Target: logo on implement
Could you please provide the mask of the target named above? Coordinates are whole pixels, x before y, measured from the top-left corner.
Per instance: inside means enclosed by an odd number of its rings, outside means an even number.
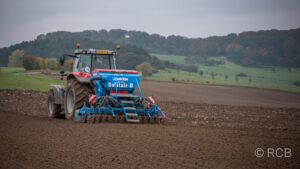
[[[89,102],[92,103],[95,101],[96,97],[96,95],[94,95],[90,94],[89,97]]]

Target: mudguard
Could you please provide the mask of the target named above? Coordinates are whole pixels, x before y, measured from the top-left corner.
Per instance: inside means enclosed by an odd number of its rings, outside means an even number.
[[[77,78],[75,79],[81,83],[88,83],[90,82],[90,78],[91,74],[80,72],[73,72],[67,76],[67,80],[68,80],[72,78]]]
[[[78,81],[81,83],[89,83],[90,82],[90,78],[82,77],[75,76],[75,77],[77,80]]]
[[[55,98],[54,103],[57,104],[63,104],[63,100],[64,92],[65,88],[64,85],[50,85],[54,92],[54,100]]]

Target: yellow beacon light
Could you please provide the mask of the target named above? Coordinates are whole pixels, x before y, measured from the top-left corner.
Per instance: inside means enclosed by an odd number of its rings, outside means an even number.
[[[107,54],[109,52],[106,50],[97,50],[96,53],[99,54]]]
[[[80,48],[80,43],[77,43],[77,48]]]

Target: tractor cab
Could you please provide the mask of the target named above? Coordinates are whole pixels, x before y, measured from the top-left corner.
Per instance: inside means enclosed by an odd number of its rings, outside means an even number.
[[[78,49],[80,48],[80,44],[78,42],[77,47],[78,48],[74,51],[74,55],[66,54],[65,54],[59,59],[60,65],[64,65],[64,64],[66,57],[70,57],[75,58],[74,61],[72,72],[79,72],[87,74],[91,74],[92,73],[94,69],[112,69],[110,70],[116,69],[116,56],[120,48],[120,45],[117,45],[117,51],[106,50],[86,49]]]
[[[117,52],[108,50],[104,50],[86,49],[78,49],[74,51],[75,57],[73,68],[73,72],[83,72],[91,74],[94,69],[116,69],[115,57]]]

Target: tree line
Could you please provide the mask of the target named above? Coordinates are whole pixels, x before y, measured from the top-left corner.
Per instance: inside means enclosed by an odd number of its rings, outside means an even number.
[[[156,34],[149,35],[145,32],[132,31],[116,30],[107,31],[89,32],[91,37],[95,33],[99,39],[104,39],[106,38],[111,41],[118,41],[135,45],[153,53],[165,54],[182,55],[186,56],[190,63],[208,63],[207,56],[227,56],[227,58],[235,63],[245,66],[291,66],[300,67],[300,28],[297,29],[280,31],[282,30],[270,30],[254,32],[254,31],[245,32],[238,34],[233,33],[225,36],[213,36],[206,38],[188,38],[180,36],[175,36],[173,35],[166,37]]]
[[[208,63],[207,56],[227,56],[228,59],[238,64],[246,66],[291,66],[300,67],[300,28],[296,29],[282,31],[278,30],[272,30],[253,32],[253,31],[236,34],[233,33],[225,36],[213,36],[206,38],[188,38],[180,36],[176,36],[172,35],[167,37],[156,34],[149,34],[145,32],[135,31],[128,31],[117,29],[108,31],[104,30],[95,31],[71,32],[60,31],[40,35],[33,41],[19,43],[5,48],[0,48],[0,64],[5,67],[8,63],[8,57],[14,50],[18,49],[25,50],[27,54],[31,54],[35,56],[40,56],[44,58],[49,57],[53,57],[57,58],[65,53],[72,53],[77,42],[81,43],[83,48],[110,49],[114,49],[116,44],[121,44],[122,48],[118,58],[119,68],[127,68],[132,69],[142,62],[150,62],[151,58],[148,53],[170,54],[187,56],[187,60],[191,63]]]
[[[26,51],[17,49],[18,50],[13,51],[9,57],[8,67],[23,67],[27,70],[54,70],[59,69],[58,63],[56,58],[45,58],[45,59],[41,57],[30,55],[25,55],[25,52]],[[64,67],[69,71],[71,71],[74,61],[75,60],[70,59],[66,61]]]
[[[61,68],[58,64],[57,58],[52,57],[50,58],[43,58],[38,56],[34,56],[30,54],[25,55],[26,52],[24,50],[16,49],[16,50],[12,52],[10,56],[8,58],[8,67],[23,67],[27,70],[57,70]],[[151,58],[148,60],[139,59],[141,60],[135,60],[135,63],[133,63],[137,66],[131,69],[136,69],[142,72],[144,76],[151,76],[153,72],[154,73],[158,72],[158,70],[168,68],[187,71],[191,73],[192,72],[197,72],[198,70],[198,65],[193,64],[189,65],[177,65],[168,61],[162,61],[155,57],[149,56]],[[72,71],[74,60],[70,59],[65,62],[65,67],[64,65],[65,70],[70,71]],[[135,56],[137,54],[131,53],[130,52],[130,56],[125,56],[118,58],[119,62],[123,62],[130,61],[130,58]],[[127,64],[125,68],[129,67]]]
[[[24,55],[31,55],[40,57],[45,59],[48,58],[56,58],[57,61],[63,54],[72,54],[76,48],[76,43],[79,42],[81,43],[81,48],[90,49],[88,48],[115,50],[116,44],[114,43],[110,43],[103,41],[95,41],[87,39],[78,39],[70,37],[59,36],[55,36],[55,38],[49,39],[43,39],[39,38],[32,41],[24,42],[8,47],[0,49],[0,66],[8,66],[10,59],[9,57],[12,56],[14,51],[20,50],[24,51]],[[118,68],[123,69],[135,69],[136,66],[141,63],[147,61],[149,62],[152,59],[149,53],[141,48],[131,45],[122,45],[119,54],[117,57]],[[22,60],[20,60],[16,66],[21,66]]]
[[[102,49],[115,50],[116,43],[108,42],[102,40],[98,41],[92,40],[86,37],[77,37],[77,33],[74,33],[74,37],[72,36],[66,36],[70,33],[62,32],[57,32],[44,35],[39,35],[35,40],[27,42],[23,42],[9,47],[0,49],[0,57],[2,66],[13,66],[19,67],[23,66],[26,70],[39,69],[56,69],[58,64],[57,61],[62,54],[72,54],[76,48],[76,43],[79,42],[81,43],[81,48],[87,48]],[[156,57],[150,56],[148,51],[136,46],[127,44],[122,44],[120,50],[116,60],[118,69],[136,69],[138,65],[142,64],[142,67],[149,64],[151,65],[150,73],[145,73],[145,75],[150,75],[156,72],[161,69],[168,68],[178,69],[183,70],[190,71],[188,70],[195,71],[195,66],[177,65],[172,63],[168,61],[162,61]],[[83,33],[78,33],[79,36]]]

